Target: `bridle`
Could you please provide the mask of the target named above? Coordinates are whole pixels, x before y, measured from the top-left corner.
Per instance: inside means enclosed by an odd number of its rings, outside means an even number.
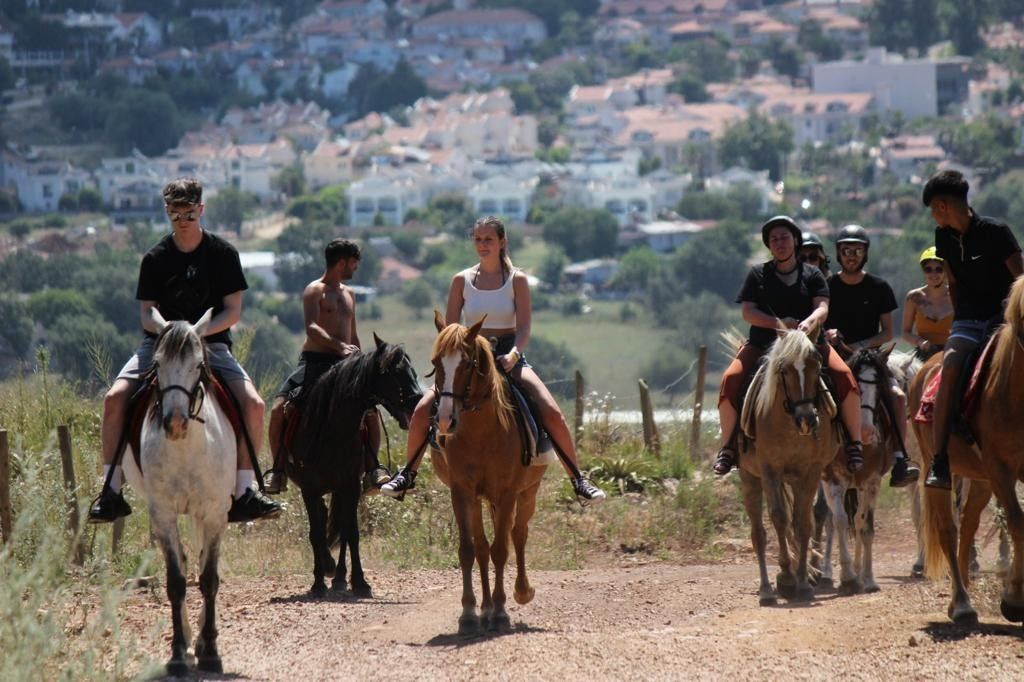
[[[174,384],[164,387],[160,386],[157,370],[159,364],[154,359],[153,366],[153,381],[157,391],[155,406],[157,413],[163,413],[163,398],[172,391],[180,391],[188,397],[188,418],[202,423],[206,421],[198,415],[202,409],[206,393],[205,387],[209,371],[205,359],[199,364],[200,376],[191,390],[179,384]]]
[[[780,383],[782,384],[784,396],[783,407],[786,413],[794,416],[796,411],[800,407],[806,405],[816,406],[820,398],[821,390],[821,384],[820,380],[815,382],[815,393],[809,397],[794,401],[791,398],[785,378],[784,370],[780,367],[778,371]]]
[[[479,350],[475,348],[466,373],[466,379],[462,390],[457,392],[440,390],[443,387],[439,387],[435,380],[435,389],[436,397],[434,403],[435,408],[438,406],[441,398],[448,397],[459,404],[461,409],[465,411],[478,411],[482,400],[478,399],[475,404],[470,404],[470,387],[472,386],[474,373],[481,377],[487,376],[480,368],[480,364],[478,358]],[[436,369],[426,376],[431,376],[436,372]]]

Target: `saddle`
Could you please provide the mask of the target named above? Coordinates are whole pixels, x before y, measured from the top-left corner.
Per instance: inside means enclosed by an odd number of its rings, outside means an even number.
[[[506,375],[507,380],[514,403],[517,424],[519,428],[523,447],[523,466],[541,466],[553,463],[556,459],[554,448],[549,436],[540,426],[537,409],[532,400]]]
[[[126,444],[131,446],[136,465],[141,473],[141,434],[142,426],[146,419],[152,396],[157,392],[157,382],[155,374],[147,377],[129,400],[121,448]],[[234,399],[216,373],[212,371],[209,383],[206,388],[206,395],[215,399],[227,416],[237,440],[243,437],[243,424],[241,415]]]
[[[965,369],[971,368],[970,372],[963,372],[961,380],[954,389],[952,412],[955,426],[958,432],[970,442],[974,441],[968,425],[969,421],[976,411],[980,402],[981,389],[987,378],[994,349],[995,336],[993,334],[987,341],[980,352],[976,351],[966,360]],[[923,392],[919,408],[914,418],[917,423],[933,423],[935,402],[941,382],[941,367],[929,381]]]

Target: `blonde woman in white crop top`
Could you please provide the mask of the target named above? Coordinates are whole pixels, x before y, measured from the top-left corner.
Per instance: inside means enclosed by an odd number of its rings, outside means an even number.
[[[450,286],[445,319],[447,324],[463,321],[468,326],[476,323],[486,314],[486,326],[479,333],[486,338],[497,338],[496,359],[522,390],[527,393],[538,407],[543,427],[551,438],[572,481],[574,490],[583,505],[605,499],[605,493],[589,482],[580,472],[574,442],[559,406],[532,367],[526,362],[522,351],[529,343],[531,328],[531,297],[526,275],[513,266],[507,254],[507,243],[504,224],[497,218],[489,216],[477,220],[472,230],[472,238],[479,260],[478,264],[454,275]],[[405,467],[380,489],[382,494],[392,497],[400,497],[413,487],[420,454],[426,444],[432,405],[436,398],[432,387],[426,391],[410,421]]]

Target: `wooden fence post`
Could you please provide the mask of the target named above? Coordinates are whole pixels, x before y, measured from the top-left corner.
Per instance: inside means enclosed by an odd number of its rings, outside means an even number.
[[[75,543],[74,556],[74,564],[81,565],[84,561],[84,545],[79,534],[80,525],[77,492],[69,430],[66,425],[59,425],[57,429],[68,510],[67,524]]]
[[[9,542],[12,531],[12,512],[10,492],[10,458],[8,436],[6,429],[0,429],[0,533],[3,543]]]
[[[584,378],[580,371],[576,369],[575,374],[575,399],[574,422],[574,437],[575,445],[579,448],[579,442],[583,434],[584,413],[585,405],[584,400],[585,390]]]
[[[638,380],[640,398],[642,419],[645,448],[660,458],[661,453],[660,448],[660,440],[656,424],[654,419],[653,408],[648,385],[643,378]]]
[[[691,458],[695,458],[700,447],[701,429],[701,415],[704,398],[706,372],[707,354],[707,347],[702,345],[699,349],[698,360],[698,372],[694,394],[694,399],[690,438],[690,454]]]

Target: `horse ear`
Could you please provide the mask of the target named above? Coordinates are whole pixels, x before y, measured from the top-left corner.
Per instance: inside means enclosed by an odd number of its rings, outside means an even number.
[[[159,332],[163,331],[164,328],[168,326],[168,322],[163,317],[157,308],[154,306],[150,308],[150,317]]]
[[[379,349],[383,348],[386,344],[382,339],[380,339],[376,332],[373,332],[373,337],[376,347]]]
[[[436,308],[434,311],[434,320],[435,326],[438,332],[442,331],[446,327],[444,319],[439,311]]]
[[[213,308],[208,308],[198,322],[192,326],[192,330],[201,338],[205,337],[205,333],[213,316]]]
[[[895,347],[896,343],[895,340],[891,342],[883,345],[880,349],[880,356],[883,361],[887,360],[890,354]]]
[[[467,342],[470,342],[474,340],[483,326],[483,324],[486,319],[486,313],[480,320],[469,328],[467,336]]]

